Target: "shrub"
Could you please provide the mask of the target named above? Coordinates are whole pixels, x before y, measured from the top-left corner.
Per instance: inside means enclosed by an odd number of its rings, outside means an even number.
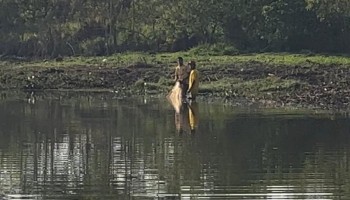
[[[171,79],[163,77],[160,77],[158,81],[159,86],[160,85],[167,86],[172,86],[174,83],[175,82]]]
[[[105,38],[101,37],[96,37],[98,38],[90,39],[86,40],[80,44],[80,47],[84,55],[91,56],[105,55],[107,51],[107,45],[106,47],[107,41],[105,41]]]
[[[236,55],[239,53],[238,49],[231,45],[229,45],[222,43],[217,43],[215,44],[203,44],[193,48],[189,51],[190,54],[195,55],[209,55],[213,56],[230,55]]]

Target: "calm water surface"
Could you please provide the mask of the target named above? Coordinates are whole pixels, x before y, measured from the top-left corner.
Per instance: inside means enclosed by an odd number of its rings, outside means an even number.
[[[165,99],[139,98],[141,99],[116,98],[111,95],[91,94],[79,94],[47,95],[24,98],[4,94],[0,99],[0,198],[7,199],[350,199],[350,127],[349,118],[340,114],[319,114],[315,112],[301,113],[294,113],[271,110],[257,110],[250,108],[239,108],[202,102],[183,107],[180,114],[176,114],[172,106]]]

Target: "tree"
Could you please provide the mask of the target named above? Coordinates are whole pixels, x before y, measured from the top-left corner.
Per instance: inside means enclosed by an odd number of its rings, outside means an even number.
[[[0,0],[0,55],[10,55],[36,57],[55,57],[59,55],[105,55],[117,52],[138,50],[149,51],[174,51],[185,50],[202,43],[213,44],[219,42],[235,45],[239,49],[250,51],[299,51],[303,49],[327,52],[350,52],[350,40],[348,36],[350,32],[350,2],[346,0],[206,0],[75,0],[68,1],[59,0]]]

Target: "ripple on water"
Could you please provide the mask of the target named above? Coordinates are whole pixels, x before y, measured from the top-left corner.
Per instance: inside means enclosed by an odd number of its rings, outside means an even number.
[[[184,133],[179,136],[175,130],[174,111],[160,103],[151,102],[156,109],[125,101],[121,103],[116,101],[94,103],[90,98],[62,105],[59,101],[37,102],[35,107],[17,102],[24,111],[18,110],[18,122],[14,122],[20,129],[15,129],[11,126],[7,127],[5,122],[0,129],[0,193],[4,199],[310,199],[348,199],[350,196],[348,168],[349,170],[350,141],[348,135],[349,125],[345,119],[337,120],[319,117],[315,119],[298,115],[268,114],[261,116],[245,114],[243,118],[227,109],[220,109],[203,104],[200,110],[200,124],[195,136]],[[0,113],[0,118],[6,121],[6,117]]]

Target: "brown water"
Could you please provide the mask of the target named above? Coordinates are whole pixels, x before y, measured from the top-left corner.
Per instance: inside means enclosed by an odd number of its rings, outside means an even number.
[[[181,108],[181,114],[176,114],[172,106],[164,99],[140,98],[136,99],[124,98],[116,98],[111,95],[85,94],[70,94],[20,97],[3,95],[0,100],[0,198],[7,199],[350,199],[350,125],[348,116],[337,114],[324,114],[269,110],[259,110],[226,106],[216,103],[209,104],[202,102]]]

